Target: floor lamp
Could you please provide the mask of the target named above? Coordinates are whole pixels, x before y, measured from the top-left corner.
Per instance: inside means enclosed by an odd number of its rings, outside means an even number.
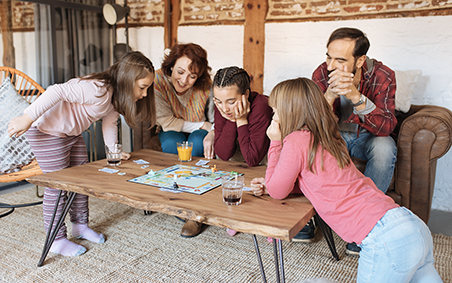
[[[125,18],[125,29],[126,45],[125,52],[129,52],[129,45],[128,24],[128,17],[127,17],[130,12],[130,7],[127,6],[127,0],[124,1],[124,6],[122,6],[118,4],[105,4],[103,7],[103,14],[104,18],[108,24],[113,25],[117,24],[117,22],[118,22],[124,18]]]

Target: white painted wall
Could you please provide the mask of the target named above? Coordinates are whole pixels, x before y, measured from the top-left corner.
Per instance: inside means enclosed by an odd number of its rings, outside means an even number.
[[[164,34],[164,27],[143,27],[141,28],[133,28],[129,29],[129,44],[132,50],[139,51],[141,52],[151,60],[156,70],[160,68],[163,60],[164,40],[163,42]],[[123,27],[117,30],[117,43],[126,43]]]
[[[212,77],[218,69],[230,66],[236,66],[243,67],[243,49],[244,27],[240,25],[230,25],[228,26],[183,26],[178,28],[178,38],[179,42],[186,43],[192,42],[200,45],[207,51],[209,64],[212,69]]]
[[[301,76],[311,77],[312,71],[325,60],[326,44],[329,35],[334,29],[344,26],[356,27],[368,34],[371,44],[368,55],[381,61],[395,70],[405,70],[422,69],[422,77],[414,95],[413,104],[427,104],[443,106],[452,110],[452,29],[448,28],[452,20],[452,16],[426,17],[322,22],[286,23],[266,23],[264,93],[268,95],[273,87],[282,80]],[[220,68],[233,65],[243,66],[243,26],[238,25],[222,26],[180,26],[178,32],[179,42],[195,42],[207,49],[209,62],[212,69],[212,75]],[[141,51],[152,60],[156,69],[160,68],[163,57],[163,27],[158,27],[130,28],[130,44],[133,49]],[[452,150],[438,161],[433,208],[452,212]],[[17,68],[29,74],[36,74],[33,63],[34,49],[34,38],[30,35],[20,35],[19,37],[15,34]],[[125,42],[121,28],[118,32],[118,42]]]

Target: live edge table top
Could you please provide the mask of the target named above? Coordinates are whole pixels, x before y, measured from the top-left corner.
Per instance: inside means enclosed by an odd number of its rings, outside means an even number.
[[[206,224],[233,229],[241,232],[248,233],[285,240],[289,240],[297,234],[311,218],[316,213],[309,201],[301,195],[289,197],[283,200],[276,200],[267,195],[257,197],[250,192],[244,192],[242,198],[242,204],[235,206],[228,206],[223,203],[221,186],[200,195],[188,193],[175,193],[163,191],[156,187],[129,182],[127,180],[144,175],[150,170],[156,171],[179,163],[177,155],[144,149],[136,152],[132,152],[130,160],[124,161],[117,169],[127,174],[123,175],[105,173],[97,169],[108,167],[105,159],[86,164],[32,177],[26,180],[33,184],[79,193],[94,197],[126,204],[132,207],[148,211],[159,212],[201,222]],[[210,161],[209,165],[214,166],[219,170],[240,172],[244,174],[245,180],[245,186],[249,186],[251,180],[256,177],[265,177],[266,166],[249,167],[244,163],[214,159]],[[149,162],[149,167],[143,169],[132,160],[142,159]],[[202,158],[194,157],[192,161],[183,163],[192,166]]]

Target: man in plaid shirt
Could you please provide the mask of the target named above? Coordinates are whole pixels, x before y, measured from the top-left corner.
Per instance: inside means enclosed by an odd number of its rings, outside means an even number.
[[[386,193],[393,175],[397,149],[394,141],[390,135],[393,131],[397,123],[395,115],[395,98],[396,84],[394,71],[375,59],[370,59],[366,54],[370,46],[369,40],[362,31],[352,28],[339,28],[331,34],[327,44],[327,60],[317,68],[311,78],[319,85],[338,118],[340,132],[342,137],[346,142],[350,155],[367,161],[366,169],[364,175],[372,179],[376,185],[382,192]],[[348,248],[354,248],[347,244],[347,252],[355,254]]]

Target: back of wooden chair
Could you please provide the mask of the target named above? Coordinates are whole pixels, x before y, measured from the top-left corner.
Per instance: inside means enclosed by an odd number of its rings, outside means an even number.
[[[46,90],[27,75],[22,72],[17,70],[13,68],[0,66],[0,82],[2,82],[6,77],[10,77],[13,85],[16,90],[19,94],[23,96],[26,101],[31,104],[34,101]]]
[[[0,84],[6,77],[10,77],[13,85],[17,92],[30,104],[38,98],[38,97],[46,90],[24,73],[13,68],[0,66]],[[23,167],[20,171],[13,173],[0,175],[0,182],[13,182],[22,181],[29,177],[42,174],[42,172],[37,163],[35,159],[33,162],[28,165]]]

